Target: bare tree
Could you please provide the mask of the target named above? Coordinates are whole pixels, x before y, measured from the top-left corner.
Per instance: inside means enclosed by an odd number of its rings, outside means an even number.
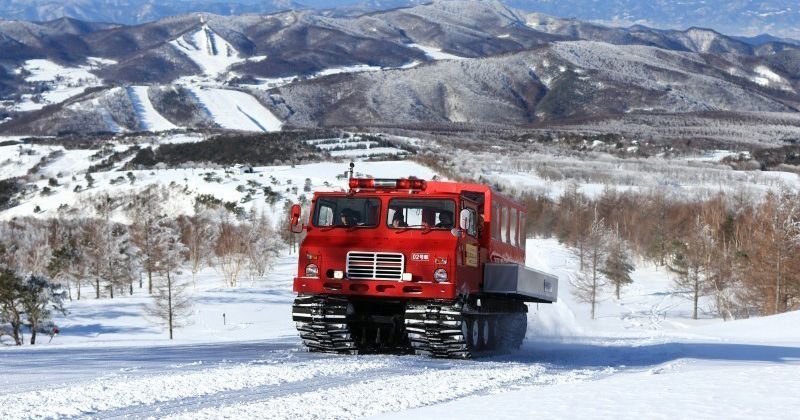
[[[216,263],[216,267],[222,274],[226,286],[231,287],[236,287],[242,270],[244,267],[248,257],[248,245],[246,242],[246,236],[241,227],[228,221],[224,221],[220,224],[219,233],[215,246]]]
[[[620,299],[620,293],[621,287],[633,283],[630,274],[634,269],[631,259],[630,252],[626,243],[619,235],[618,230],[613,235],[609,235],[610,241],[608,248],[607,255],[600,271],[607,278],[609,283],[614,287],[616,299]]]
[[[253,209],[250,214],[250,218],[248,226],[246,227],[248,240],[247,245],[248,268],[252,283],[258,278],[262,278],[272,265],[273,260],[279,253],[280,240],[268,216],[263,212],[259,212]]]
[[[156,185],[150,185],[140,192],[133,195],[127,211],[131,221],[131,236],[133,243],[137,246],[142,258],[142,267],[147,274],[148,282],[148,293],[153,294],[153,274],[155,270],[156,256],[156,248],[154,236],[158,228],[158,223],[163,217],[161,204],[165,198],[165,190]],[[142,287],[141,280],[138,287]]]
[[[153,296],[153,304],[149,309],[150,314],[165,323],[168,327],[170,339],[173,339],[173,332],[175,328],[181,326],[184,320],[189,316],[191,309],[191,301],[185,291],[185,285],[179,282],[175,276],[184,259],[185,247],[180,241],[178,227],[172,222],[164,220],[159,223],[157,233],[154,238],[157,251],[156,269],[163,279]]]
[[[218,226],[215,224],[212,216],[208,210],[197,212],[194,216],[188,217],[183,217],[179,219],[181,227],[181,241],[186,246],[187,252],[187,258],[192,274],[192,282],[196,287],[196,276],[210,261],[214,251],[214,245],[219,234]]]
[[[711,260],[715,244],[711,227],[698,216],[695,221],[692,231],[686,239],[674,242],[672,254],[667,265],[668,269],[676,274],[675,287],[677,291],[689,295],[693,304],[693,319],[698,319],[699,299],[711,292],[709,287]]]
[[[595,210],[592,222],[585,236],[582,241],[584,245],[583,250],[575,250],[576,254],[583,254],[585,257],[585,264],[573,281],[573,293],[576,298],[591,305],[591,318],[595,320],[596,312],[596,305],[598,301],[600,291],[606,286],[607,281],[601,270],[602,269],[608,255],[607,244],[609,236],[609,232],[605,225],[603,220],[599,218]]]

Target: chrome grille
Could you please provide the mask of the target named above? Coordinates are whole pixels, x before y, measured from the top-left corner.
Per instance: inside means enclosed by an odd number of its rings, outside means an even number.
[[[349,251],[347,255],[347,277],[351,279],[401,280],[404,268],[404,255],[400,253],[372,252]]]

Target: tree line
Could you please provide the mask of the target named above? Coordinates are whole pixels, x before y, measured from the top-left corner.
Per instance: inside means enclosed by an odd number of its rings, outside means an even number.
[[[629,282],[630,262],[633,256],[665,267],[674,274],[676,291],[685,293],[693,301],[693,317],[697,318],[700,298],[709,297],[718,315],[726,319],[773,314],[800,309],[800,194],[786,188],[767,192],[762,199],[756,199],[745,193],[720,193],[708,199],[700,200],[679,199],[657,190],[646,192],[621,192],[609,187],[595,198],[586,197],[574,186],[557,199],[528,194],[521,197],[529,211],[526,225],[529,234],[556,238],[574,248],[582,267],[576,286],[578,297],[595,305],[599,288],[611,283],[617,291]]]
[[[265,212],[256,210],[236,215],[214,201],[195,202],[194,214],[171,216],[163,204],[167,202],[169,190],[163,186],[151,185],[142,190],[128,195],[113,196],[103,193],[92,198],[87,207],[92,209],[83,217],[41,219],[29,217],[0,222],[0,268],[4,274],[0,287],[0,293],[3,297],[0,309],[0,331],[9,335],[20,345],[22,320],[31,310],[25,305],[26,293],[25,284],[34,280],[45,282],[51,298],[44,304],[48,308],[62,310],[61,300],[86,299],[85,289],[91,290],[90,298],[113,298],[126,294],[132,295],[136,288],[146,290],[153,298],[149,315],[165,323],[172,339],[173,331],[189,313],[191,306],[185,290],[188,283],[175,276],[188,269],[193,284],[198,273],[209,266],[220,273],[224,287],[236,287],[247,276],[253,281],[266,275],[284,240]],[[39,330],[35,322],[28,322],[31,335]]]

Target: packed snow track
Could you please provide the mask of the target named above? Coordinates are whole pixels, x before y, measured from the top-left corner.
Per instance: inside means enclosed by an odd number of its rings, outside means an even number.
[[[606,375],[615,370],[604,366],[570,366],[551,363],[532,362],[521,354],[474,361],[452,361],[413,356],[336,356],[305,352],[296,337],[258,342],[177,346],[81,348],[45,348],[0,352],[0,362],[5,366],[0,401],[8,418],[90,416],[94,418],[122,418],[156,416],[160,418],[196,418],[251,417],[260,413],[272,418],[351,418],[426,406],[472,395],[530,386],[579,381]],[[16,403],[32,397],[41,402],[33,413],[28,405]],[[47,382],[30,371],[47,374]]]

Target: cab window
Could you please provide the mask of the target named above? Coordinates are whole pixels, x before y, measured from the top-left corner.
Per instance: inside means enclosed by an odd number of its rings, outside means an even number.
[[[454,201],[445,199],[392,199],[389,203],[386,222],[388,227],[396,229],[401,228],[415,228],[452,229],[455,225],[455,205]]]
[[[380,201],[376,198],[323,197],[317,199],[313,222],[314,226],[321,227],[374,227],[378,225],[380,205]]]

